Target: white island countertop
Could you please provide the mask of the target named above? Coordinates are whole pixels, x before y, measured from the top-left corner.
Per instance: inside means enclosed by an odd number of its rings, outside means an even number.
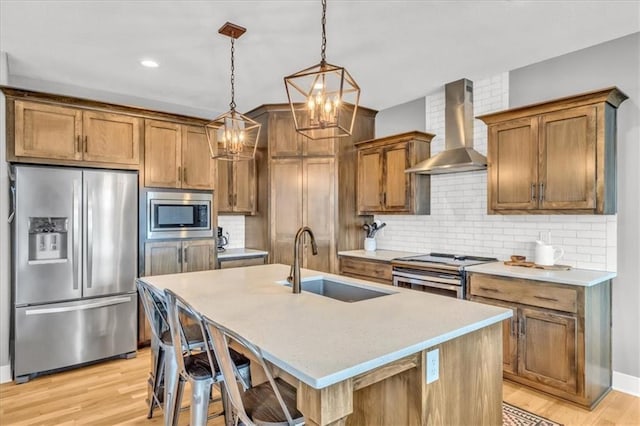
[[[502,262],[491,262],[472,266],[465,268],[465,271],[494,275],[527,279],[533,280],[588,287],[598,284],[616,277],[616,272],[581,269],[559,270],[548,270],[529,267],[514,266],[506,265]]]
[[[238,333],[262,348],[266,359],[313,388],[320,389],[347,379],[436,345],[494,324],[512,316],[512,310],[502,308],[324,273],[302,269],[302,280],[322,276],[394,294],[351,303],[343,302],[304,291],[300,294],[293,294],[291,288],[281,284],[289,273],[289,265],[272,264],[247,267],[146,277],[139,279],[160,289],[171,289],[192,304],[196,310]]]
[[[416,256],[422,255],[425,253],[419,253],[399,251],[389,250],[383,250],[367,251],[360,249],[362,250],[356,250],[342,251],[338,252],[338,256],[346,256],[359,258],[371,260],[375,260],[389,262],[394,259],[405,257]]]
[[[226,249],[225,251],[219,252],[217,254],[218,259],[231,259],[242,258],[261,257],[269,255],[267,251],[253,249],[243,248],[234,248],[232,249]]]

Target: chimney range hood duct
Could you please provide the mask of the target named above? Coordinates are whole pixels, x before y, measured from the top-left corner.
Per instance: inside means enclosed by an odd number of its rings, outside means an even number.
[[[462,79],[445,85],[445,150],[414,166],[404,171],[408,173],[429,174],[439,174],[483,170],[487,168],[487,158],[473,149],[473,82],[467,79]]]

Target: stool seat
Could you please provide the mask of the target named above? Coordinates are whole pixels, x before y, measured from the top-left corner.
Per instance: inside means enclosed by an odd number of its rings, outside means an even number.
[[[212,378],[211,369],[208,356],[206,352],[201,352],[194,354],[185,356],[184,361],[185,369],[188,375],[195,380],[204,380],[213,379],[215,383],[222,380],[222,375],[217,360],[213,357],[215,376]],[[230,349],[232,361],[238,369],[249,368],[250,360],[243,355],[232,349]]]
[[[203,341],[201,329],[199,324],[191,324],[183,326],[183,328],[185,337],[189,343],[190,349],[194,346],[203,346]],[[171,332],[169,328],[161,334],[160,339],[165,345],[172,346],[173,342],[172,341]]]
[[[249,389],[242,396],[243,403],[247,414],[253,421],[257,425],[287,425],[289,424],[280,406],[275,393],[269,382],[264,383]],[[276,384],[287,408],[296,424],[304,422],[303,415],[296,409],[296,389],[280,378],[273,378]]]

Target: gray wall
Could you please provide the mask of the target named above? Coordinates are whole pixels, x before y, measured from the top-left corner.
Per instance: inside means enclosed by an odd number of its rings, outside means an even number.
[[[390,108],[382,110],[376,115],[375,132],[375,136],[378,138],[414,130],[422,131],[426,131],[426,115],[425,98],[423,97],[406,103],[394,106]]]
[[[617,169],[618,247],[617,277],[613,283],[613,371],[640,378],[640,363],[637,358],[640,351],[640,284],[640,188],[640,70],[640,32],[618,39],[518,69],[510,71],[510,106],[514,107],[615,85],[630,97],[618,109]]]

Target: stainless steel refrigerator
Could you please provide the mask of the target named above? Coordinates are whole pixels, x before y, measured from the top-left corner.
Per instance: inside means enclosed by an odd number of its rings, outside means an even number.
[[[14,199],[12,221],[12,357],[14,378],[17,383],[25,382],[35,374],[120,355],[134,355],[136,350],[137,313],[137,296],[134,282],[137,270],[137,172],[129,172],[31,166],[13,166],[12,194]]]

